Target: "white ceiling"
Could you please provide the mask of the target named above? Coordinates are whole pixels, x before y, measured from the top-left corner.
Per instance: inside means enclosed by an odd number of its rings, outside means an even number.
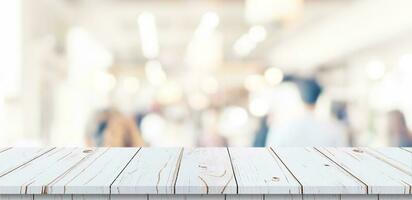
[[[365,48],[384,42],[389,39],[403,34],[412,30],[412,1],[408,0],[364,0],[354,2],[349,6],[330,17],[322,19],[298,34],[287,38],[274,46],[269,57],[274,65],[290,69],[308,69],[319,66],[332,61],[338,60],[347,55]]]
[[[201,19],[202,15],[208,11],[215,11],[220,17],[220,23],[217,29],[223,36],[224,62],[257,62],[276,66],[286,69],[309,70],[341,58],[361,49],[365,48],[412,29],[412,11],[412,0],[306,0],[301,14],[293,21],[286,22],[280,21],[274,21],[265,25],[268,31],[268,38],[262,43],[246,58],[236,57],[233,52],[233,45],[237,39],[249,29],[251,25],[246,23],[245,16],[245,2],[240,0],[223,1],[213,0],[196,1],[190,0],[163,0],[149,1],[127,0],[118,1],[112,0],[99,1],[93,0],[67,0],[58,5],[64,11],[68,26],[81,26],[91,33],[110,50],[114,53],[116,62],[128,64],[144,63],[146,60],[142,55],[139,38],[139,32],[136,20],[139,14],[144,11],[151,11],[156,17],[160,47],[160,60],[168,65],[177,66],[182,64],[187,46],[192,38],[193,34]]]

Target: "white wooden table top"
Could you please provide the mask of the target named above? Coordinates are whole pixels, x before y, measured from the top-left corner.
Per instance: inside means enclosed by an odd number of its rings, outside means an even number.
[[[191,149],[181,148],[19,148],[0,148],[0,194],[412,194],[412,149],[404,148],[197,148]]]

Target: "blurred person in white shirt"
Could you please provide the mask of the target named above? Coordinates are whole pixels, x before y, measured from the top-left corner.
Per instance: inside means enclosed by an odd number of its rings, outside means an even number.
[[[322,91],[321,87],[315,79],[311,79],[293,78],[292,81],[297,84],[302,101],[304,102],[304,115],[278,126],[271,127],[267,140],[266,145],[269,146],[302,147],[323,146],[337,147],[342,146],[347,146],[348,140],[346,131],[344,127],[336,121],[319,119],[315,114],[316,103]]]

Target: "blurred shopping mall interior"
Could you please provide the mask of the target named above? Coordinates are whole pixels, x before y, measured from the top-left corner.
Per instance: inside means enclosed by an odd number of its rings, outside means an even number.
[[[14,0],[0,2],[0,146],[151,146],[158,147],[181,146],[187,147],[208,146],[250,146],[261,147],[269,145],[332,145],[323,138],[329,137],[327,132],[316,141],[315,133],[339,127],[332,137],[339,138],[341,146],[412,146],[412,103],[412,1],[407,0],[104,0]],[[292,123],[309,112],[316,120],[305,118],[300,125]],[[301,125],[300,134],[288,133],[289,129]],[[314,121],[330,123],[314,128]],[[319,98],[314,97],[313,91],[320,93]]]

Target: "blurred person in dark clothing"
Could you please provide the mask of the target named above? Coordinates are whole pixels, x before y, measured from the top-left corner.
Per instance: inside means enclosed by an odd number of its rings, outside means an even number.
[[[269,134],[268,117],[267,115],[260,119],[260,123],[259,128],[256,135],[254,140],[253,147],[264,147],[266,143],[268,132]]]
[[[342,124],[344,128],[345,128],[348,135],[348,145],[350,146],[354,146],[354,133],[350,126],[349,119],[349,114],[347,108],[347,104],[346,102],[338,101],[334,101],[333,103],[332,101],[331,110],[332,116],[341,124]]]
[[[412,147],[412,136],[407,126],[407,123],[404,114],[399,110],[393,110],[388,112],[387,117],[387,130],[389,138],[390,144],[392,146],[408,147]]]
[[[332,121],[322,120],[315,116],[315,110],[317,101],[322,91],[321,87],[315,79],[295,78],[288,80],[294,82],[297,86],[305,108],[305,114],[299,118],[277,127],[271,127],[266,144],[268,146],[294,146],[298,147],[315,146],[330,146],[334,147],[341,146],[347,146],[347,135],[345,130],[342,125],[339,124]]]
[[[94,121],[89,125],[93,126],[89,130],[86,136],[86,144],[89,146],[122,147],[129,147],[144,146],[144,143],[140,133],[133,119],[130,119],[119,112],[115,110],[104,110],[99,113],[94,117]]]

